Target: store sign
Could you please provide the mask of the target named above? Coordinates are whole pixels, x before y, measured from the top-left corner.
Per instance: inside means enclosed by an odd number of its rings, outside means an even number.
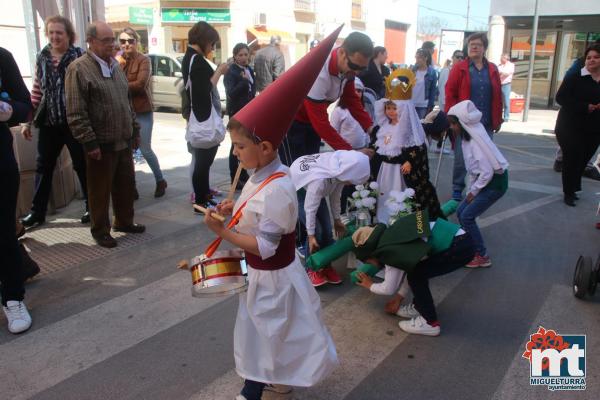
[[[210,23],[227,22],[231,22],[231,14],[229,9],[217,9],[195,8],[162,8],[161,12],[162,18],[162,22],[171,23],[195,23],[201,21]]]
[[[144,25],[153,25],[153,9],[151,8],[129,7],[129,22],[133,24]]]

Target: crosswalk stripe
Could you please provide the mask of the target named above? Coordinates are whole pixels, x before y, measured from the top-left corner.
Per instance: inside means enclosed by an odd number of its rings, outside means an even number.
[[[297,388],[289,398],[297,399],[326,400],[342,399],[349,393],[408,336],[399,329],[398,324],[399,318],[387,315],[382,310],[383,298],[357,287],[334,301],[324,309],[325,322],[336,344],[340,365],[327,379],[314,387],[305,389]],[[242,384],[240,379],[232,369],[191,397],[190,400],[230,400],[240,391]],[[431,288],[436,302],[441,302],[460,282],[469,271],[462,270],[431,281]]]
[[[86,369],[147,339],[191,317],[228,298],[224,297],[205,299],[193,298],[190,293],[191,280],[189,274],[179,271],[169,276],[115,298],[33,332],[0,346],[0,384],[2,396],[15,400],[28,398],[68,378],[76,373]]]

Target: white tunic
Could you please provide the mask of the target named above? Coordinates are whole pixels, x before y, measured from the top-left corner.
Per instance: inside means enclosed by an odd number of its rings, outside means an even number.
[[[348,109],[344,109],[338,106],[333,111],[330,117],[330,121],[333,128],[351,145],[353,149],[361,149],[367,147],[369,144],[369,137],[357,120],[353,117]]]
[[[388,224],[390,213],[388,209],[385,205],[385,201],[389,198],[389,193],[394,190],[403,191],[406,187],[401,170],[401,165],[388,163],[384,161],[381,164],[377,177],[377,182],[379,186],[379,194],[377,202],[377,222],[381,223]],[[377,136],[377,153],[381,155],[393,157],[400,155],[403,150],[396,136],[400,134],[397,128],[399,124],[393,125],[385,120],[380,126]]]
[[[248,291],[240,295],[238,312],[234,332],[234,353],[237,372],[242,378],[270,384],[282,384],[301,387],[313,386],[330,374],[338,364],[335,346],[322,318],[320,299],[297,256],[292,263],[282,269],[271,271],[254,269],[248,264]],[[296,192],[289,176],[273,180],[248,201],[240,221],[236,228],[240,233],[250,234],[257,237],[261,257],[265,259],[273,255],[279,243],[280,236],[295,231],[298,210]],[[289,174],[289,170],[278,159],[252,175],[246,184],[235,206],[236,211],[269,175],[279,171]]]
[[[341,214],[341,195],[345,184],[334,178],[328,178],[311,182],[306,187],[306,195],[304,204],[304,208],[306,217],[306,224],[305,224],[308,235],[315,235],[316,225],[316,215],[322,199],[328,196],[331,210],[334,220],[339,219]]]

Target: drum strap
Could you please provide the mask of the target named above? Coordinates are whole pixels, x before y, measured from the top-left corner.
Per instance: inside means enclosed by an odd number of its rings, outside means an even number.
[[[276,172],[265,179],[259,186],[254,193],[245,200],[232,217],[227,226],[227,229],[231,229],[238,224],[242,216],[242,211],[250,199],[253,197],[268,184],[274,180],[283,177],[287,174],[283,172]],[[211,257],[218,248],[222,242],[222,238],[219,237],[209,244],[205,252],[206,257]]]

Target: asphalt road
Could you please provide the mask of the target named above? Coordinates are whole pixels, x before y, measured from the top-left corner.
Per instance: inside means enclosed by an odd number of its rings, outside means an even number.
[[[399,318],[383,314],[384,299],[350,284],[344,264],[336,267],[346,279],[341,286],[320,288],[325,320],[336,342],[341,364],[334,374],[314,388],[294,390],[291,396],[268,396],[272,399],[498,399],[598,399],[600,391],[600,294],[581,302],[571,295],[571,282],[576,259],[582,253],[596,258],[600,249],[600,232],[594,228],[600,183],[585,179],[577,208],[566,207],[561,200],[560,175],[551,170],[555,147],[553,138],[500,133],[494,139],[510,162],[510,191],[479,220],[494,266],[484,270],[460,270],[432,281],[443,333],[436,338],[403,334],[397,326]],[[16,336],[0,328],[0,399],[233,399],[242,384],[234,372],[232,340],[237,303],[236,296],[211,299],[191,298],[189,273],[175,269],[177,261],[200,254],[205,245],[214,238],[192,212],[189,200],[189,158],[183,142],[182,124],[176,114],[157,114],[154,143],[169,184],[165,198],[152,199],[154,181],[146,165],[138,166],[137,183],[142,198],[136,203],[136,220],[148,225],[148,233],[134,240],[124,236],[116,249],[103,253],[87,241],[87,230],[74,220],[81,206],[79,200],[53,216],[54,220],[27,236],[25,244],[32,249],[32,256],[43,254],[44,274],[28,285],[26,300],[35,322],[28,333]],[[578,392],[555,392],[529,383],[529,362],[521,357],[527,341],[540,325],[563,334],[587,334],[586,355],[587,390]],[[228,187],[227,159],[228,143],[221,148],[211,176],[213,186]],[[444,159],[438,191],[443,202],[450,197],[451,159]],[[63,237],[56,238],[59,229],[66,230]]]

